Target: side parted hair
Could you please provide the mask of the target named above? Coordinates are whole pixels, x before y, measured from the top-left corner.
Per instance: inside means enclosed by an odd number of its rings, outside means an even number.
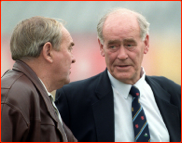
[[[122,8],[114,8],[116,9],[112,9],[101,18],[97,26],[97,31],[98,37],[102,44],[103,44],[104,40],[103,33],[103,27],[105,22],[108,17],[109,16],[114,13],[119,13],[128,12],[132,13],[136,16],[140,29],[140,36],[142,40],[145,40],[147,34],[149,34],[149,25],[150,25],[149,23],[144,16],[134,11],[128,9]]]
[[[37,57],[40,55],[42,48],[46,42],[50,42],[55,50],[59,50],[59,46],[61,42],[61,38],[62,34],[61,29],[62,31],[63,24],[54,19],[50,18],[47,18],[39,16],[35,16],[35,17],[30,18],[22,21],[16,26],[12,34],[10,42],[10,47],[12,58],[13,60],[17,60],[25,58],[36,57]]]

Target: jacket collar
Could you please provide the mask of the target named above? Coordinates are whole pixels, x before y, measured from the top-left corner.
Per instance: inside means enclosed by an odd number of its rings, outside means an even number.
[[[92,107],[94,118],[97,135],[97,141],[100,142],[114,142],[114,106],[113,93],[110,81],[107,72],[107,68],[103,73],[102,72],[98,78],[98,82],[96,83],[96,87],[95,92],[98,99],[98,101],[93,104]]]
[[[97,137],[98,141],[107,141],[114,142],[114,108],[113,97],[113,93],[110,81],[107,72],[107,68],[105,71],[100,74],[95,91],[96,95],[97,96],[99,100],[92,106],[96,127]],[[177,138],[180,131],[180,128],[178,122],[176,122],[176,119],[178,119],[178,111],[176,107],[170,103],[171,96],[166,90],[161,87],[159,83],[155,81],[152,77],[146,76],[146,78],[145,78],[147,82],[150,86],[154,94],[155,99],[163,119],[168,130],[170,135],[170,141],[176,141],[176,137]],[[170,117],[173,116],[173,118]]]
[[[44,101],[48,111],[50,115],[55,121],[57,124],[57,129],[61,132],[59,133],[64,134],[63,127],[62,127],[56,114],[55,113],[54,107],[52,105],[49,97],[48,94],[45,89],[35,72],[30,68],[27,64],[20,60],[17,60],[13,66],[13,70],[19,71],[25,74],[35,86],[39,91]],[[64,137],[63,135],[63,139],[64,141]]]
[[[154,80],[150,76],[146,76],[146,78],[145,79],[152,89],[153,92],[155,97],[156,99],[156,97],[159,98],[164,101],[170,103],[170,101],[171,95],[166,92],[160,85],[159,83]]]
[[[13,66],[13,70],[19,71],[24,73],[33,83],[39,91],[45,102],[48,110],[50,112],[51,115],[52,113],[50,111],[51,111],[50,108],[50,103],[49,99],[50,100],[46,91],[44,87],[38,78],[35,72],[25,63],[23,61],[17,60]]]
[[[180,130],[181,130],[179,126],[179,121],[177,120],[181,120],[179,118],[178,112],[178,108],[172,104],[171,103],[171,94],[170,94],[164,89],[163,89],[159,83],[160,82],[156,82],[152,77],[148,76],[146,76],[146,80],[150,86],[154,94],[155,99],[161,114],[165,124],[169,132],[170,136],[170,141],[174,141],[179,140],[181,139],[178,139],[180,135]],[[161,83],[164,85],[165,85],[165,83]],[[169,88],[171,87],[167,87],[165,88]]]
[[[110,94],[112,94],[113,91],[112,90],[111,83],[108,76],[107,72],[107,68],[105,71],[101,73],[97,83],[96,86],[97,84],[95,92],[97,93],[97,97],[100,99],[101,99],[107,95]]]

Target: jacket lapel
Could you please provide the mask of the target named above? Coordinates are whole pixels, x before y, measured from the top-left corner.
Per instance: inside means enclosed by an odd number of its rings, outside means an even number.
[[[92,107],[93,111],[97,136],[98,141],[101,142],[114,142],[114,109],[113,92],[112,90],[110,81],[107,74],[107,70],[105,70],[101,75],[98,80],[98,81],[95,92],[98,99],[98,101],[94,103]]]
[[[165,90],[156,82],[151,78],[147,76],[146,79],[146,80],[151,87],[154,94],[155,99],[161,114],[163,118],[163,120],[167,128],[170,135],[170,141],[171,141],[182,140],[177,138],[180,137],[181,130],[180,129],[179,122],[178,108],[170,103],[170,99],[171,95]]]
[[[14,65],[13,68],[13,70],[20,71],[24,73],[33,83],[40,93],[40,94],[42,97],[44,101],[48,111],[50,115],[56,123],[57,124],[57,128],[61,134],[62,136],[64,133],[64,130],[60,123],[59,124],[59,120],[55,113],[54,107],[51,104],[51,100],[50,100],[48,95],[42,84],[33,70],[27,65],[24,62],[17,60]],[[63,139],[63,141],[67,141],[63,135],[62,137]]]

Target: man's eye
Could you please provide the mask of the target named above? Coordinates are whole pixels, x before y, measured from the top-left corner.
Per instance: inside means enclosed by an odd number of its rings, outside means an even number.
[[[112,49],[116,48],[116,46],[109,46],[110,49]]]
[[[132,44],[125,44],[126,47],[132,47],[134,45]]]
[[[128,43],[124,44],[124,46],[125,48],[129,48],[130,49],[135,47],[135,44],[133,43]]]

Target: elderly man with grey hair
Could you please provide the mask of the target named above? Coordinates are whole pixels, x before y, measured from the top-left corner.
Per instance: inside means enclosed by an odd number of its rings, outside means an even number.
[[[56,92],[56,100],[55,102],[62,116],[63,120],[73,133],[78,140],[78,141],[107,142],[167,142],[171,141],[180,142],[181,138],[181,86],[164,77],[151,76],[147,76],[143,66],[141,66],[143,60],[144,54],[147,54],[149,49],[149,24],[143,16],[136,12],[126,9],[119,8],[113,10],[102,17],[97,26],[98,36],[98,40],[100,47],[100,53],[105,59],[107,69],[105,71],[91,78],[80,81],[74,82],[64,86]]]
[[[1,78],[1,141],[6,142],[58,142],[62,141],[67,142],[67,141],[72,142],[77,141],[72,133],[64,123],[53,101],[53,97],[50,92],[60,88],[64,85],[70,82],[69,74],[70,75],[71,64],[75,62],[72,52],[72,48],[74,44],[71,36],[62,23],[54,19],[36,16],[22,21],[16,26],[11,37],[10,48],[13,60],[15,60],[12,70],[8,70]]]

